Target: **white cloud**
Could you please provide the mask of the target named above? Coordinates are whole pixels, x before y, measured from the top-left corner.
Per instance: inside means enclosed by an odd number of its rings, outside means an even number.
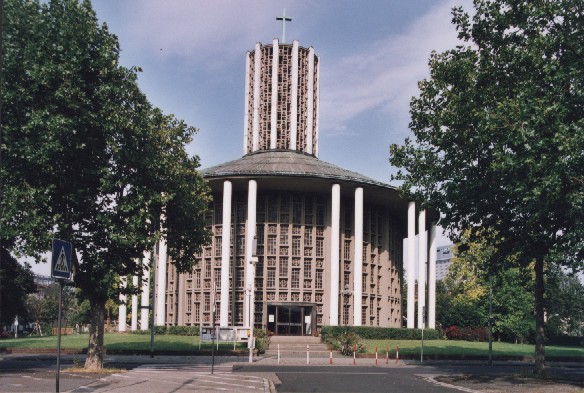
[[[134,12],[130,32],[134,42],[142,44],[144,49],[151,53],[161,52],[165,56],[212,69],[223,66],[243,57],[242,48],[253,48],[253,44],[259,40],[269,41],[279,34],[281,28],[274,17],[282,12],[281,5],[274,1],[266,0],[242,0],[238,1],[228,0],[175,0],[171,2],[156,0],[143,0]],[[310,4],[297,1],[289,1],[298,11]]]
[[[335,61],[323,62],[321,73],[321,117],[325,132],[330,133],[346,129],[345,123],[355,117],[369,110],[380,109],[398,117],[407,123],[410,98],[418,93],[417,82],[428,75],[427,63],[432,50],[443,51],[458,44],[455,28],[451,23],[450,9],[456,4],[451,1],[446,1],[435,7],[413,23],[409,29],[400,35],[394,35],[378,40],[355,54]]]

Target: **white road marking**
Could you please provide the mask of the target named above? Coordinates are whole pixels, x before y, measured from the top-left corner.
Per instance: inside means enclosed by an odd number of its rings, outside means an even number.
[[[469,393],[484,393],[484,392],[471,389],[442,382],[435,380],[434,377],[425,377],[424,379],[429,382],[434,384],[437,385]]]

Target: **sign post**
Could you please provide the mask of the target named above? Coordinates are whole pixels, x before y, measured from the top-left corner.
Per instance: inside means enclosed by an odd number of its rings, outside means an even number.
[[[60,371],[60,362],[62,311],[62,295],[63,285],[65,280],[71,280],[72,276],[72,244],[58,239],[53,239],[52,257],[51,264],[51,273],[52,277],[57,279],[59,286],[58,311],[57,353],[57,362],[56,385],[56,392],[59,393]]]

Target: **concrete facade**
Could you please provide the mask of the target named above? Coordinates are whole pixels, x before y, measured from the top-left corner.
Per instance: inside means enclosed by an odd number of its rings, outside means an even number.
[[[205,221],[212,234],[212,242],[205,246],[193,271],[186,274],[178,274],[166,256],[164,241],[159,247],[156,316],[156,325],[211,325],[213,314],[217,326],[239,326],[269,329],[279,335],[309,335],[317,333],[323,326],[353,325],[360,326],[401,327],[403,322],[402,283],[404,276],[404,243],[409,251],[408,270],[414,273],[416,264],[423,273],[418,282],[426,282],[426,262],[433,263],[436,258],[428,258],[428,248],[436,245],[427,235],[433,227],[433,216],[416,210],[415,204],[404,199],[394,187],[318,159],[319,143],[319,60],[312,48],[302,48],[297,41],[281,45],[276,38],[270,45],[257,44],[246,56],[243,157],[202,171],[212,190],[213,201]],[[413,284],[408,286],[408,327],[414,327],[413,302]],[[419,245],[416,258],[413,251],[416,234],[424,239]],[[433,288],[433,278],[428,277],[429,288]],[[252,244],[257,244],[255,255]]]

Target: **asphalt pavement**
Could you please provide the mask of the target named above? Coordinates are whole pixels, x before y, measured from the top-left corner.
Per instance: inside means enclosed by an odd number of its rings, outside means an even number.
[[[286,357],[268,356],[254,358],[254,363],[248,363],[248,356],[217,356],[213,359],[209,356],[154,356],[105,355],[105,367],[128,370],[107,374],[98,374],[66,371],[71,367],[84,361],[84,355],[63,355],[61,363],[60,392],[125,392],[129,393],[172,392],[304,392],[413,392],[418,393],[468,391],[510,392],[517,393],[538,391],[545,392],[575,392],[584,388],[584,363],[548,364],[547,370],[551,379],[537,380],[531,378],[532,363],[528,362],[497,362],[491,367],[483,361],[427,361],[422,364],[418,361],[377,358],[359,358],[355,359],[334,354],[333,359],[322,354],[318,356],[299,355]],[[56,368],[56,359],[55,355],[0,354],[0,392],[55,392]]]

